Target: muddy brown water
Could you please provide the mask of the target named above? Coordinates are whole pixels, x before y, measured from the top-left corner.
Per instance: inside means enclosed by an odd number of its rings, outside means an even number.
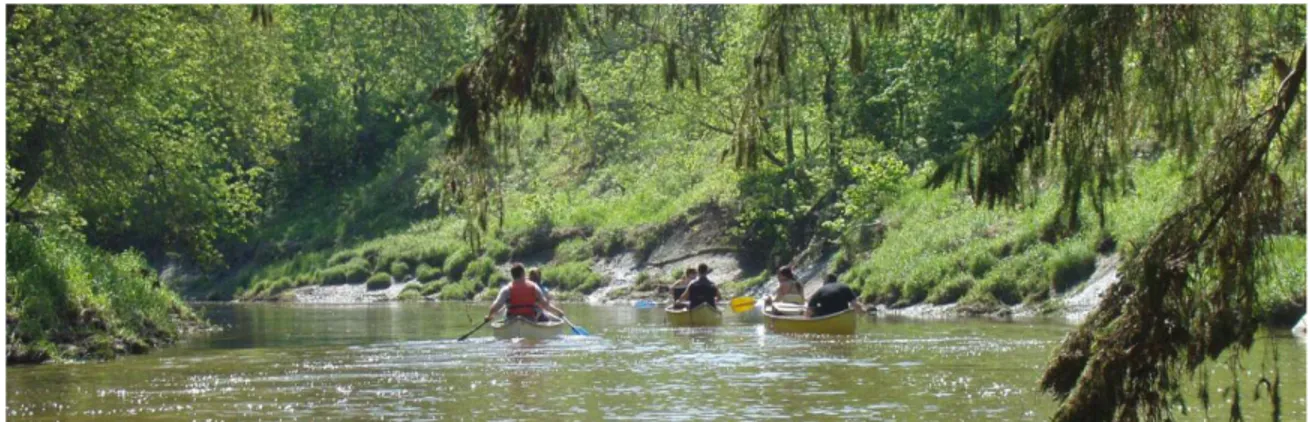
[[[667,327],[660,309],[564,304],[573,321],[593,334],[537,342],[492,340],[487,327],[464,343],[453,340],[478,323],[486,305],[457,303],[350,305],[346,306],[257,304],[203,305],[201,311],[226,330],[204,334],[157,352],[99,363],[7,367],[6,414],[11,420],[526,420],[853,419],[954,421],[963,420],[1046,420],[1057,407],[1052,398],[1037,391],[1037,380],[1050,352],[1073,326],[1054,321],[1001,322],[980,320],[923,321],[864,318],[855,336],[813,337],[770,334],[757,318],[726,314],[724,327],[691,329]],[[1236,374],[1244,412],[1253,420],[1269,419],[1270,402],[1253,398],[1260,375],[1273,376],[1273,351],[1278,353],[1283,417],[1290,421],[1306,419],[1305,344],[1280,332],[1263,334]],[[1201,409],[1194,381],[1183,396],[1191,407],[1179,420],[1227,419],[1233,373],[1226,365],[1207,368],[1212,407]]]

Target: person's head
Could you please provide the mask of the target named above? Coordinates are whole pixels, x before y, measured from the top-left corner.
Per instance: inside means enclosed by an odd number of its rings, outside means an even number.
[[[698,265],[697,269],[700,276],[706,276],[710,271],[708,265],[704,263],[702,263]]]
[[[791,280],[795,280],[796,278],[790,266],[781,266],[777,271],[777,277],[780,279]]]
[[[512,265],[510,270],[511,278],[516,281],[520,281],[524,278],[525,272],[524,266],[520,263],[516,263]]]
[[[828,273],[825,278],[825,284],[829,283],[833,283],[837,282],[837,277],[836,275],[832,273]]]
[[[697,269],[689,266],[685,270],[684,274],[684,278],[691,279],[695,278],[698,274]]]
[[[528,270],[527,274],[527,278],[534,282],[541,282],[541,273],[539,267],[533,267]]]

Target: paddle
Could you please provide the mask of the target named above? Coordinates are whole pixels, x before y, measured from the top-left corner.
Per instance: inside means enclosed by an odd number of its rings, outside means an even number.
[[[649,309],[654,307],[657,305],[652,301],[643,299],[635,302],[634,305],[637,309]]]
[[[589,336],[590,334],[588,331],[582,328],[575,325],[565,317],[558,316],[551,313],[543,310],[542,312],[547,315],[561,320],[571,327],[573,333],[577,335],[584,336]]]
[[[459,337],[457,341],[463,341],[473,334],[489,322],[491,320],[484,320],[481,324],[477,325],[474,329],[464,335]]]
[[[561,317],[561,319],[571,327],[574,334],[582,336],[589,336],[590,334],[588,331],[582,328],[575,325],[570,321],[566,318]]]
[[[734,313],[741,313],[750,310],[755,306],[756,300],[752,297],[738,297],[730,300],[730,307]]]

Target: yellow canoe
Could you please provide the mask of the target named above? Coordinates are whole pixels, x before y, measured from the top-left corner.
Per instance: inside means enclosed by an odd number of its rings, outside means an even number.
[[[817,318],[808,318],[801,316],[782,316],[766,312],[764,314],[768,328],[774,332],[783,333],[812,334],[829,334],[850,335],[855,333],[858,315],[852,308],[841,312]]]
[[[702,304],[693,309],[689,310],[684,308],[680,309],[665,308],[666,318],[671,325],[678,326],[714,326],[722,323],[722,313],[714,307],[708,304]]]
[[[537,340],[559,337],[563,332],[566,325],[563,321],[554,320],[543,322],[533,321],[520,317],[510,317],[504,320],[492,323],[494,337],[498,339],[510,339],[519,338]]]

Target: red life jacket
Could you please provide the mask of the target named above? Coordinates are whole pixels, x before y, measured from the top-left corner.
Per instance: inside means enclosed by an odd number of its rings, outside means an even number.
[[[535,284],[529,281],[521,283],[515,283],[511,282],[509,289],[509,295],[507,312],[507,316],[520,316],[532,318],[536,318],[537,312],[536,306],[537,300],[537,288]]]

